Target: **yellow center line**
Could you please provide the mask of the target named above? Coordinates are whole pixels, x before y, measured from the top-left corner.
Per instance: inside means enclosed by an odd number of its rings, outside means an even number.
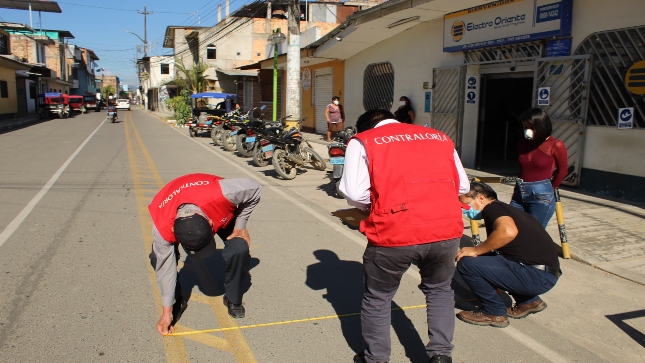
[[[234,330],[248,329],[275,326],[323,320],[343,318],[345,317],[360,316],[360,312],[356,313],[351,313],[345,314],[324,316],[300,319],[284,321],[264,323],[243,326],[227,327],[203,330],[185,331],[169,334],[166,336],[182,336],[198,334],[202,334],[220,332],[224,332]],[[424,304],[422,305],[418,305],[393,308],[392,311],[418,309],[428,307]],[[471,299],[466,299],[454,301],[457,303],[470,302],[477,301],[477,299],[473,298]]]
[[[154,195],[145,196],[153,191],[149,187],[156,187],[155,193],[165,185],[149,153],[143,142],[129,112],[124,119],[126,139],[130,161],[130,165],[133,175],[134,186],[144,244],[144,250],[147,256],[152,244],[152,225],[147,206]],[[243,335],[238,330],[225,333],[227,344],[209,339],[194,339],[197,341],[211,347],[229,351],[233,354],[238,363],[255,363],[256,361]],[[188,362],[189,360],[184,341],[181,337],[165,336],[163,340],[166,351],[166,355],[169,362]],[[228,316],[226,307],[219,300],[219,304],[214,298],[209,298],[210,304],[220,325],[226,328],[237,326],[234,320]],[[158,313],[161,314],[162,308],[161,299],[157,289],[156,280],[156,275],[153,268],[148,264],[148,271]],[[202,283],[215,285],[206,267],[198,265],[198,277]],[[183,326],[175,326],[178,330],[188,329]]]

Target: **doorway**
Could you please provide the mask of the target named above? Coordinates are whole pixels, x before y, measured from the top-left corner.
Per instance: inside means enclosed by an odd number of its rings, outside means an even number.
[[[477,156],[476,169],[495,174],[514,176],[519,173],[517,145],[523,129],[517,120],[520,115],[532,106],[532,99],[534,79],[532,73],[519,74],[491,74],[482,76],[482,94],[479,114]]]

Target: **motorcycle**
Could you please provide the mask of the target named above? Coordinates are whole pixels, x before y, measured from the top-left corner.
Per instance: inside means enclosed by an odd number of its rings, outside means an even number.
[[[245,123],[237,124],[236,149],[239,155],[243,157],[251,157],[256,138],[255,135],[255,131],[266,127],[263,121],[264,113],[262,113],[258,121],[249,121]],[[259,110],[263,110],[267,107],[263,105]]]
[[[315,170],[326,170],[326,165],[323,159],[313,149],[309,143],[304,137],[300,131],[300,126],[304,119],[298,123],[298,127],[291,129],[287,134],[280,138],[274,140],[275,143],[267,146],[274,146],[275,151],[273,152],[272,161],[274,168],[280,177],[287,180],[294,179],[297,173],[297,168],[309,163]]]
[[[111,122],[114,123],[115,123],[118,117],[117,116],[116,107],[114,106],[108,106],[108,110],[107,115],[110,120],[111,118]]]
[[[232,118],[227,120],[223,122],[222,127],[223,130],[220,136],[221,144],[225,151],[233,151],[237,148],[236,141],[237,135],[240,129],[246,125],[249,121],[250,117],[250,113],[257,108],[253,108],[243,115],[238,117],[233,116]]]
[[[340,191],[339,187],[344,168],[346,146],[350,138],[356,134],[356,127],[347,127],[335,135],[333,143],[328,144],[328,152],[330,163],[333,169],[331,176],[331,179],[335,186],[335,193],[338,198],[344,198],[344,194]]]

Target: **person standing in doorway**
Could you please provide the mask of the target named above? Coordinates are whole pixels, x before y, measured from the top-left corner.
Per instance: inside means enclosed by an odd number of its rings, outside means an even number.
[[[337,132],[343,129],[345,116],[343,107],[340,103],[340,98],[337,96],[332,96],[332,102],[326,107],[325,114],[328,125],[327,136],[327,141],[331,143],[331,136],[333,130]]]
[[[518,143],[520,172],[514,190],[510,205],[523,210],[537,219],[545,229],[555,210],[555,202],[554,190],[559,187],[566,176],[568,171],[568,161],[567,150],[563,142],[551,136],[552,132],[552,123],[547,113],[539,108],[533,108],[524,112],[519,119],[523,127],[524,138]],[[553,172],[558,170],[553,178]]]
[[[394,114],[397,121],[404,123],[413,124],[416,116],[414,111],[412,107],[411,108],[411,103],[408,97],[402,96],[400,99],[399,107]]]
[[[368,243],[363,256],[363,271],[365,290],[361,312],[362,334],[367,347],[353,358],[355,363],[389,362],[391,352],[390,328],[391,324],[391,303],[405,273],[413,263],[418,266],[421,277],[420,290],[425,294],[429,339],[425,349],[430,363],[450,363],[453,347],[452,342],[455,324],[454,313],[454,294],[451,283],[455,270],[454,257],[457,253],[463,230],[461,206],[458,196],[470,191],[469,181],[451,140],[442,132],[421,126],[399,123],[389,110],[378,109],[368,111],[359,117],[356,126],[358,133],[348,143],[340,188],[349,204],[369,213],[368,218],[360,223],[360,231],[366,236]],[[418,159],[410,155],[433,155],[420,166]]]

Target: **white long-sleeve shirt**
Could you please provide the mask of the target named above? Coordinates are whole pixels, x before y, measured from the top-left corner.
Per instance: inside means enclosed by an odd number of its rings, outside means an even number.
[[[364,146],[358,139],[353,139],[348,143],[345,155],[345,162],[342,176],[339,187],[344,194],[348,204],[362,210],[368,210],[371,203],[369,190],[371,186],[368,163],[369,163]],[[466,173],[463,167],[459,157],[455,149],[453,156],[459,177],[459,194],[466,194],[470,189],[470,184]],[[375,127],[379,127],[388,124],[399,122],[395,120],[389,119],[378,123]]]

